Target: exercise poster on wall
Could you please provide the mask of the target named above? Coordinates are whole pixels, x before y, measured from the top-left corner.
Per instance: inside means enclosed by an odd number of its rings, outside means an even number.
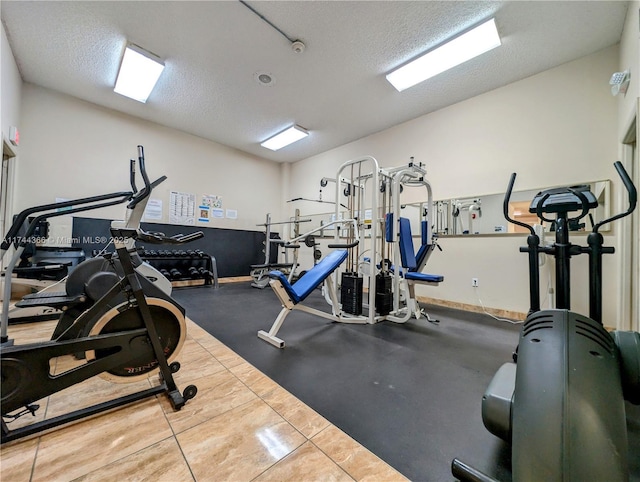
[[[163,203],[161,199],[150,198],[145,209],[144,214],[144,219],[148,221],[151,220],[156,220],[158,221],[162,219],[162,205]]]
[[[211,208],[222,208],[222,196],[221,196],[205,194],[202,196],[202,200],[201,205],[210,207]]]
[[[169,222],[172,224],[191,225],[195,225],[195,218],[196,198],[195,194],[172,191],[170,193]]]
[[[210,220],[210,213],[211,209],[209,206],[203,205],[199,205],[198,208],[199,214],[198,218],[198,222],[208,223]]]

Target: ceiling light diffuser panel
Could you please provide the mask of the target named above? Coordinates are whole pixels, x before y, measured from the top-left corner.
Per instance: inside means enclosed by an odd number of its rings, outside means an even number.
[[[164,64],[161,59],[139,47],[130,43],[126,48],[119,71],[114,90],[115,92],[143,103],[145,103],[156,84],[164,68]]]
[[[309,134],[307,130],[297,125],[294,125],[275,135],[261,143],[262,146],[271,150],[276,151],[299,140],[308,136]]]
[[[494,17],[476,27],[430,51],[416,59],[390,73],[385,78],[400,92],[480,55],[501,45]]]

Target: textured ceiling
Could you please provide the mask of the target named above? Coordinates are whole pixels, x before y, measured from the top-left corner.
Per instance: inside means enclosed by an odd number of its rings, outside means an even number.
[[[284,162],[300,160],[616,44],[620,40],[628,2],[602,1],[514,1],[510,2],[404,1],[247,1],[291,39],[300,39],[307,45],[304,53],[294,53],[287,38],[238,1],[2,1],[0,7],[3,23],[22,76],[25,81],[224,144],[267,159]],[[385,80],[386,73],[450,37],[494,15],[504,45],[400,94]],[[129,40],[165,59],[166,69],[145,105],[112,92],[124,46]],[[258,143],[294,122],[312,131],[308,138],[274,153],[261,147]],[[259,84],[254,77],[257,72],[269,72],[275,80],[269,87]]]

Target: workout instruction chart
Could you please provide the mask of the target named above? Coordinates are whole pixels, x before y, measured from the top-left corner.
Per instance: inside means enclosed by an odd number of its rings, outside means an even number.
[[[195,194],[172,191],[170,192],[169,215],[169,222],[172,224],[191,225],[195,225],[195,216],[196,198]]]

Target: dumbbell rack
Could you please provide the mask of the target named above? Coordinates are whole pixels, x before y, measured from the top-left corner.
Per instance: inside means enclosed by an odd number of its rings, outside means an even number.
[[[159,271],[171,281],[173,286],[213,285],[216,289],[218,286],[218,278],[216,261],[214,257],[199,250],[148,250],[141,247],[139,254],[141,258]]]

